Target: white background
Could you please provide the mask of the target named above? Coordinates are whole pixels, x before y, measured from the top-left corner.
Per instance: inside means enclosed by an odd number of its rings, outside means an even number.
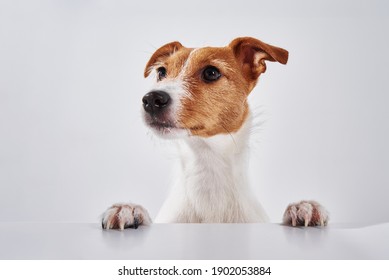
[[[163,44],[176,40],[189,47],[227,45],[234,37],[251,36],[290,51],[290,60],[286,66],[270,63],[259,84],[250,97],[250,103],[266,122],[253,137],[250,174],[253,189],[273,222],[279,222],[285,207],[289,202],[307,198],[317,199],[330,209],[332,222],[347,222],[368,221],[374,223],[389,221],[388,187],[389,183],[389,113],[388,58],[389,8],[385,1],[253,1],[195,1],[189,5],[184,1],[160,1],[144,3],[140,1],[64,1],[0,1],[0,221],[55,221],[96,222],[100,213],[113,202],[131,201],[143,204],[154,217],[165,198],[171,179],[170,172],[175,156],[171,154],[169,144],[150,135],[141,120],[141,99],[150,87],[151,81],[143,80],[143,69],[152,52]]]
[[[275,280],[286,279],[292,279],[309,280],[319,270],[324,270],[319,274],[317,279],[330,279],[335,273],[340,278],[362,278],[383,279],[388,275],[387,266],[388,261],[349,261],[339,260],[335,261],[331,260],[310,261],[308,266],[307,261],[297,260],[270,260],[263,261],[233,260],[184,260],[154,260],[150,261],[144,260],[133,260],[129,261],[117,260],[113,261],[85,260],[49,261],[51,260],[39,261],[23,260],[25,261],[0,261],[3,265],[0,275],[8,280],[31,279],[52,280],[54,274],[57,280],[66,280],[76,277],[83,279],[93,279],[97,280],[130,278],[133,279],[145,279],[145,275],[118,275],[118,270],[123,268],[130,269],[140,268],[147,269],[172,269],[174,266],[180,274],[183,269],[195,269],[202,268],[202,276],[194,275],[190,276],[182,275],[178,278],[187,280],[200,278],[207,279],[211,277],[216,280],[221,279],[225,279],[226,275],[220,274],[212,275],[213,271],[213,267],[270,267],[271,274],[264,274],[262,278],[269,278]],[[252,279],[256,276],[250,275],[234,276],[234,279]],[[153,280],[163,279],[164,276],[147,275],[147,279]],[[357,264],[359,269],[354,269]],[[21,265],[24,269],[20,269]]]

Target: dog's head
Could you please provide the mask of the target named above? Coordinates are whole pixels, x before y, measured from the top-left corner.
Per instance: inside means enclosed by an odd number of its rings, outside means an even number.
[[[171,42],[159,48],[151,57],[145,68],[144,76],[148,77],[153,71],[156,75],[156,82],[152,90],[143,97],[143,105],[145,112],[145,120],[148,125],[161,135],[172,137],[192,135],[205,137],[236,132],[242,126],[248,115],[247,97],[256,84],[260,75],[266,71],[265,61],[276,61],[286,65],[288,58],[288,51],[268,44],[250,37],[242,37],[234,40],[226,47],[185,48],[180,42]]]

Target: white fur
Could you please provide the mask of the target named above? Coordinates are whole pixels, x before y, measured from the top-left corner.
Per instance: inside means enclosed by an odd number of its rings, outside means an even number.
[[[221,135],[205,138],[194,136],[184,138],[177,141],[180,157],[180,162],[177,172],[177,181],[173,186],[170,194],[161,209],[155,221],[159,223],[184,222],[201,222],[208,223],[231,222],[266,222],[268,218],[262,207],[250,191],[246,174],[248,157],[247,156],[248,140],[250,132],[251,118],[249,118],[241,129],[233,134]]]
[[[179,163],[176,172],[176,182],[172,187],[169,195],[154,222],[162,223],[183,222],[202,222],[209,223],[232,222],[267,222],[268,218],[264,210],[249,189],[247,175],[246,177],[248,158],[247,151],[251,125],[251,115],[237,133],[221,135],[205,138],[189,135],[188,131],[178,129],[162,136],[166,138],[180,138],[176,141],[180,157]],[[191,98],[191,94],[185,83],[184,77],[190,65],[191,58],[195,54],[197,49],[193,49],[177,77],[173,78],[167,77],[153,86],[152,90],[161,90],[169,93],[172,103],[169,111],[170,119],[176,119],[180,109],[180,99],[185,98]]]

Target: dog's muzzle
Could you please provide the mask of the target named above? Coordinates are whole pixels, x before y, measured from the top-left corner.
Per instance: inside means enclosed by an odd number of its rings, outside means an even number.
[[[142,98],[143,106],[144,110],[148,113],[152,115],[155,115],[163,111],[169,104],[171,99],[170,98],[169,94],[163,91],[152,91],[148,93]]]

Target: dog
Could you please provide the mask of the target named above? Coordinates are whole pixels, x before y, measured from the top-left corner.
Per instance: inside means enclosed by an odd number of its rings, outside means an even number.
[[[260,203],[255,199],[249,187],[247,176],[248,156],[249,152],[248,143],[253,118],[246,98],[256,85],[261,74],[265,73],[267,61],[286,64],[288,60],[288,50],[273,46],[251,37],[241,37],[235,39],[224,47],[187,48],[177,41],[166,44],[156,50],[146,65],[144,73],[145,78],[154,72],[156,81],[151,91],[143,96],[144,121],[159,137],[176,140],[180,156],[179,176],[169,195],[155,220],[159,223],[248,223],[267,222],[268,218]],[[146,209],[140,205],[125,203],[115,204],[106,210],[102,218],[102,228],[107,229],[121,229],[151,224],[151,219]],[[326,226],[328,219],[328,212],[316,201],[302,201],[289,205],[284,213],[283,220],[285,224],[311,226]]]

